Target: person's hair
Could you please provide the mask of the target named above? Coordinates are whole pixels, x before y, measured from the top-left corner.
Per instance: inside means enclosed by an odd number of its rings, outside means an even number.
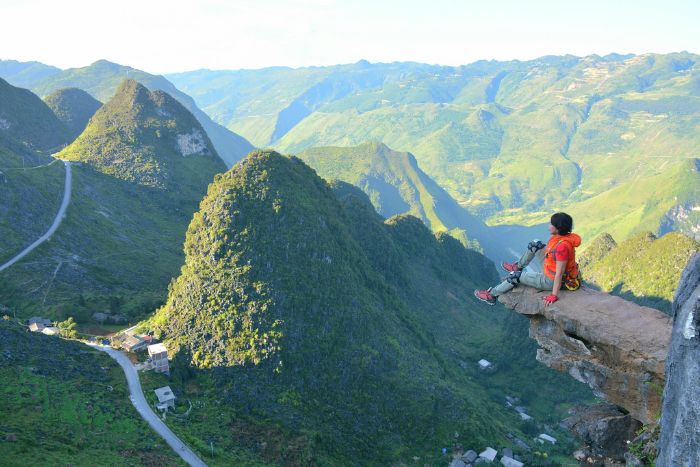
[[[557,230],[559,235],[566,235],[572,232],[573,226],[573,220],[571,216],[563,212],[557,212],[551,216],[551,223]]]

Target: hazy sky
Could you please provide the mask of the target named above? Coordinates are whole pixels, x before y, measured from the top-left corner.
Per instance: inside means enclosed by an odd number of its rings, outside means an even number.
[[[182,1],[136,0],[0,0],[0,59],[36,60],[63,68],[83,66],[102,58],[148,71],[161,73],[201,68],[220,69],[258,68],[272,65],[300,66],[348,63],[364,58],[372,62],[413,61],[451,65],[465,64],[481,59],[529,59],[550,54],[588,54],[664,52],[681,51],[700,52],[700,2],[690,0],[638,1],[484,0],[228,0]]]

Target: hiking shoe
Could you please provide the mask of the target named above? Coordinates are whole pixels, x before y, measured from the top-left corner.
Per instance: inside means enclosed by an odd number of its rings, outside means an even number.
[[[504,270],[510,273],[513,272],[523,270],[518,265],[517,261],[512,263],[509,263],[504,261],[501,265]]]
[[[474,292],[474,296],[478,299],[485,302],[490,305],[495,305],[497,301],[496,297],[494,297],[491,293],[489,289],[485,290],[475,290]]]

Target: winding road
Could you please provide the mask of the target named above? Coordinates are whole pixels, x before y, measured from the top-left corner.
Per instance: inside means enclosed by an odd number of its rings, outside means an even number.
[[[65,216],[65,213],[70,202],[72,183],[72,175],[70,161],[63,161],[66,170],[65,174],[64,193],[61,205],[51,226],[47,232],[11,259],[0,266],[0,272],[11,266],[29,253],[41,244],[50,238],[57,229]]]
[[[143,393],[137,371],[126,355],[109,347],[96,344],[86,344],[109,355],[118,362],[123,369],[127,380],[130,393],[131,402],[142,417],[166,442],[185,462],[194,467],[206,467],[206,464],[176,436],[150,407]]]

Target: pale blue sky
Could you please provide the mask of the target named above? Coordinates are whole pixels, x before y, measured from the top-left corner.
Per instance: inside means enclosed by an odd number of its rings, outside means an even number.
[[[300,66],[348,63],[364,58],[372,62],[413,61],[450,65],[466,64],[481,59],[529,59],[547,55],[667,52],[686,50],[700,53],[700,2],[687,0],[641,1],[590,0],[573,2],[542,0],[489,0],[474,1],[440,0],[419,1],[405,0],[216,0],[195,1],[128,0],[114,1],[82,0],[0,0],[0,59],[36,60],[64,68],[86,65],[101,58],[158,73],[204,68],[217,69],[257,68],[276,65]]]

